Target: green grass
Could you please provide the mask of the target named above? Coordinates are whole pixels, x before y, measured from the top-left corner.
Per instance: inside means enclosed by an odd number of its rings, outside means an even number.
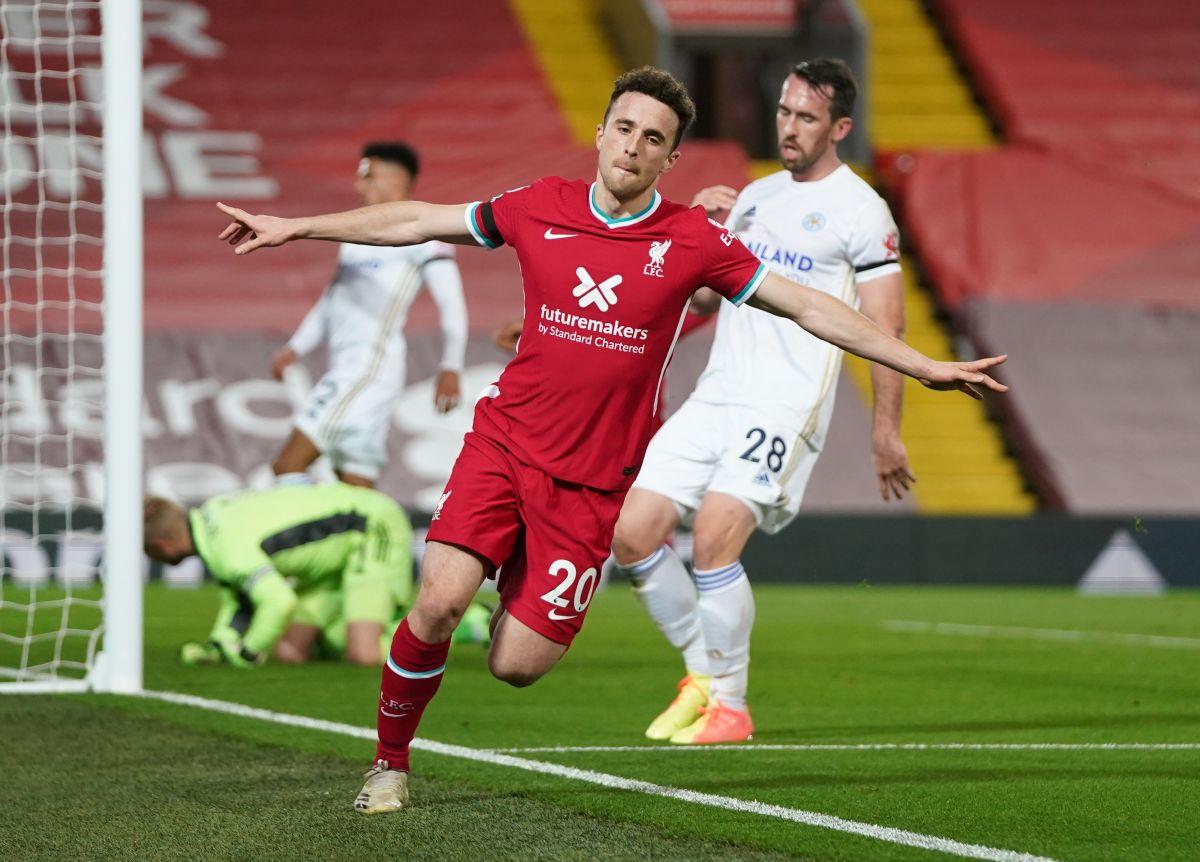
[[[414,753],[414,808],[401,815],[362,819],[349,808],[373,749],[362,740],[125,697],[0,697],[0,799],[7,821],[0,853],[4,858],[281,858],[572,859],[576,858],[898,860],[947,858],[939,854],[754,815],[730,812],[422,752]],[[891,632],[882,623],[893,619],[1200,637],[1200,595],[1176,593],[1161,599],[1080,597],[1067,591],[972,588],[770,587],[759,587],[750,692],[759,743],[904,742],[1200,742],[1200,704],[1195,695],[1200,650]],[[1195,860],[1200,842],[1200,751],[775,751],[670,751],[540,753],[524,756],[678,787],[822,813],[1064,860]],[[679,663],[625,589],[619,585],[599,595],[584,633],[556,671],[528,690],[509,689],[488,676],[478,647],[458,650],[420,735],[476,748],[572,745],[640,745],[643,726],[671,697]],[[256,669],[182,668],[173,659],[178,642],[204,635],[215,607],[215,593],[151,587],[146,596],[146,685],[365,726],[373,723],[379,672],[333,664]]]

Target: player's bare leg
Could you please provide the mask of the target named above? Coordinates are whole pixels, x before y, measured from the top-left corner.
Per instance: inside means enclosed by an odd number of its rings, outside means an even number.
[[[397,629],[383,670],[377,724],[379,741],[375,766],[366,774],[364,786],[354,803],[355,809],[366,815],[399,810],[408,804],[409,748],[424,710],[440,686],[453,632],[485,577],[487,568],[483,560],[460,548],[437,542],[428,542],[423,560],[421,585],[413,607]]]
[[[755,612],[753,597],[740,557],[747,541],[756,528],[757,522],[750,504],[734,496],[710,491],[702,500],[694,525],[694,573],[698,590],[698,614],[712,678],[709,703],[701,717],[669,738],[675,743],[696,744],[745,741],[751,737],[753,728],[746,702],[749,656],[749,640]]]
[[[493,630],[493,642],[488,655],[489,669],[493,676],[516,687],[524,687],[530,685],[554,667],[566,651],[567,647],[549,639],[530,628],[510,614],[501,611],[495,618]]]
[[[321,456],[322,452],[312,440],[298,429],[293,428],[283,447],[272,464],[272,471],[276,477],[293,476],[303,476],[312,464]]]
[[[346,637],[345,660],[354,664],[378,667],[382,661],[381,643],[384,627],[381,623],[369,620],[354,620],[348,622],[346,628]]]
[[[312,649],[321,633],[321,629],[315,626],[293,623],[288,628],[276,644],[274,651],[274,656],[277,661],[288,664],[306,663],[310,660]]]
[[[667,708],[656,717],[645,731],[647,738],[664,741],[699,719],[708,703],[710,679],[695,586],[674,549],[663,543],[678,525],[679,517],[674,503],[666,497],[650,490],[634,487],[626,498],[615,531],[613,547],[618,569],[629,577],[635,593],[649,615],[671,644],[681,651],[686,671],[677,686],[677,694]]]

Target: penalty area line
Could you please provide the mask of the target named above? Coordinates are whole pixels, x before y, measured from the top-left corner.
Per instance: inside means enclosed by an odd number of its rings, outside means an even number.
[[[426,739],[415,739],[411,747],[427,752],[578,781],[609,788],[641,793],[714,808],[760,815],[905,846],[909,846],[966,858],[1003,862],[1058,862],[1050,858],[1011,850],[961,842],[951,839],[798,809],[666,786],[605,773],[519,757],[501,752],[438,742]],[[374,741],[376,737],[374,729],[247,706],[242,704],[171,692],[144,691],[132,696],[310,730],[321,731]]]

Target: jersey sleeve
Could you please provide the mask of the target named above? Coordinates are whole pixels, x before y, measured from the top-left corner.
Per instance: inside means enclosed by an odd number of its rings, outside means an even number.
[[[531,203],[543,189],[545,179],[535,183],[507,191],[489,200],[468,205],[465,214],[467,228],[478,244],[490,250],[505,244],[511,245],[519,233],[521,224],[525,218]]]
[[[460,271],[454,259],[442,257],[431,260],[421,269],[426,286],[438,309],[443,342],[441,369],[446,370],[461,371],[464,364],[468,324]]]
[[[731,230],[707,217],[698,230],[702,265],[700,284],[708,287],[720,294],[735,305],[741,305],[758,289],[768,272],[767,268],[753,255]]]
[[[857,282],[862,283],[884,276],[900,272],[898,230],[886,204],[882,199],[875,198],[863,207],[853,222],[847,251],[849,259],[855,270]]]

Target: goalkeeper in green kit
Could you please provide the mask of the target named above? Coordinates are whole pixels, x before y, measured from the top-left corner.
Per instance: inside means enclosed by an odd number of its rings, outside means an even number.
[[[214,497],[191,511],[163,498],[147,496],[144,506],[144,540],[147,556],[170,565],[197,554],[220,587],[220,611],[207,643],[185,643],[179,656],[186,665],[226,663],[245,668],[262,663],[272,652],[278,661],[289,663],[307,662],[315,653],[340,656],[355,664],[381,666],[396,627],[412,600],[412,528],[403,510],[389,497],[371,489],[338,483],[323,485],[289,485],[259,491],[249,490]],[[489,611],[477,603],[469,608],[453,640],[487,642]]]

